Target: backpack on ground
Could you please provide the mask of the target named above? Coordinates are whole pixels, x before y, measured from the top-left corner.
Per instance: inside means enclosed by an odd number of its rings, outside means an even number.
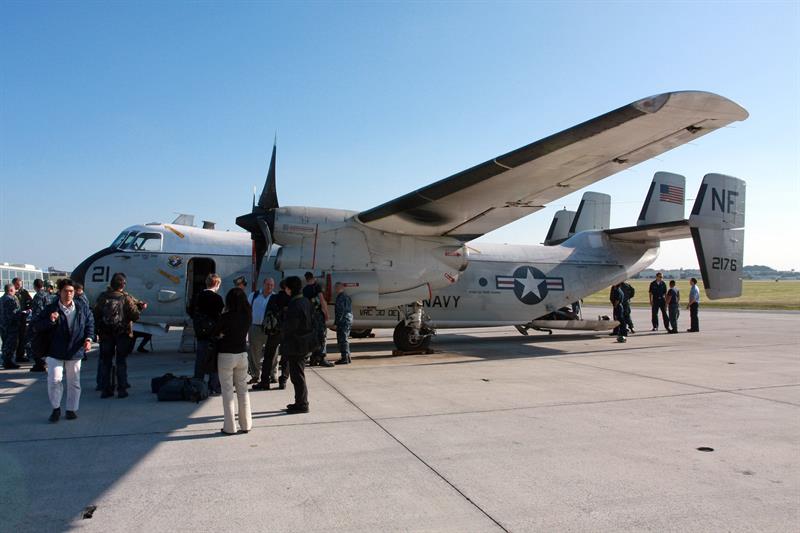
[[[632,300],[635,295],[635,288],[627,282],[623,282],[621,285],[621,289],[627,300]]]
[[[117,297],[108,297],[103,300],[100,316],[101,328],[102,331],[110,332],[115,335],[126,333],[127,329],[126,327],[124,310],[125,296],[119,296]]]

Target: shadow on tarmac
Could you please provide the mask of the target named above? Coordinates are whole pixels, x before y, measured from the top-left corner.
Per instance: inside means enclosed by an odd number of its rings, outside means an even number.
[[[195,419],[190,416],[203,405],[186,402],[159,403],[149,391],[151,374],[166,368],[176,374],[190,375],[192,370],[187,362],[157,354],[157,360],[146,361],[150,356],[134,354],[129,357],[129,377],[132,387],[128,399],[109,398],[101,400],[94,390],[96,367],[99,351],[94,349],[82,366],[81,376],[82,392],[77,421],[65,420],[63,402],[61,420],[55,424],[47,422],[51,410],[47,393],[47,373],[29,373],[29,364],[12,371],[0,371],[0,415],[3,431],[0,435],[0,489],[4,495],[0,500],[0,524],[3,531],[63,531],[75,526],[85,508],[98,502],[104,493],[150,454],[156,446],[174,439],[170,432],[198,424],[222,420],[222,415]],[[210,430],[186,438],[211,438],[221,435]],[[269,412],[258,416],[274,416]]]

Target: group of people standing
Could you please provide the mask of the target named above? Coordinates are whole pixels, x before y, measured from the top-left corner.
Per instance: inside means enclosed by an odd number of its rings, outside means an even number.
[[[224,414],[223,435],[237,434],[234,411],[238,404],[239,432],[248,432],[253,425],[247,386],[251,384],[254,391],[267,390],[275,383],[282,390],[290,379],[294,388],[294,402],[285,407],[288,414],[309,412],[308,392],[305,377],[306,358],[310,355],[309,365],[334,366],[326,358],[326,326],[328,311],[324,293],[312,273],[307,271],[305,287],[299,277],[291,276],[280,282],[280,290],[275,293],[275,281],[271,278],[264,279],[262,288],[247,295],[245,278],[236,278],[234,287],[223,297],[218,294],[222,279],[216,274],[207,275],[205,290],[198,294],[191,310],[196,339],[195,378],[208,379],[210,394],[222,395]],[[352,303],[342,284],[336,284],[335,325],[342,357],[335,364],[350,364],[349,344],[347,338],[352,322]],[[208,364],[217,353],[217,366]]]
[[[658,331],[659,323],[659,313],[661,314],[664,326],[668,333],[673,334],[678,333],[677,323],[680,313],[680,293],[674,280],[670,280],[668,285],[664,282],[662,273],[658,272],[649,287],[649,300],[651,311],[652,331]],[[610,298],[614,314],[614,318],[619,324],[610,335],[617,336],[617,342],[626,342],[628,333],[635,333],[631,313],[630,301],[633,297],[635,292],[632,286],[626,282],[622,282],[611,287]],[[689,302],[687,308],[690,312],[690,327],[687,332],[699,332],[699,319],[698,315],[700,296],[696,278],[690,278]]]
[[[652,331],[657,331],[659,324],[658,315],[661,314],[664,327],[668,333],[674,334],[678,333],[677,321],[680,315],[680,292],[674,280],[670,280],[668,285],[664,282],[662,273],[658,272],[649,287],[649,298],[651,309]],[[690,281],[689,301],[687,307],[690,312],[690,327],[686,332],[699,332],[699,318],[698,314],[700,298],[700,293],[697,284],[697,279],[693,277]]]

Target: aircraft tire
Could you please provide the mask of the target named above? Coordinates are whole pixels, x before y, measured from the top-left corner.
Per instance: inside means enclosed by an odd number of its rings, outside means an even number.
[[[428,349],[431,341],[431,335],[422,335],[415,338],[411,333],[411,328],[406,326],[404,321],[400,321],[394,329],[393,338],[394,343],[398,350],[403,351],[415,351]]]

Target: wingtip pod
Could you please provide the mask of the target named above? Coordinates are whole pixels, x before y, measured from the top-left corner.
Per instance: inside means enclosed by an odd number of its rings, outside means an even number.
[[[706,293],[710,299],[740,297],[742,290],[741,270],[743,263],[746,184],[743,180],[722,174],[709,173],[704,177],[689,219],[689,223]]]
[[[746,120],[750,114],[740,105],[729,99],[714,93],[703,91],[675,91],[677,92],[663,93],[645,98],[632,103],[633,107],[644,113],[651,114],[659,112],[664,108],[684,110],[693,114],[700,112],[707,115],[708,119],[726,120],[727,122]]]

